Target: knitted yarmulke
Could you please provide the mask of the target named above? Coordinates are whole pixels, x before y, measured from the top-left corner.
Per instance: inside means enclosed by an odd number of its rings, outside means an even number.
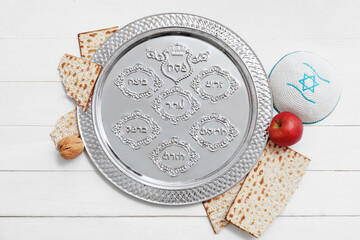
[[[313,53],[300,51],[287,54],[278,61],[270,72],[269,79],[270,87],[273,95],[274,107],[279,112],[287,111],[296,115],[306,124],[316,123],[326,118],[335,108],[339,100],[341,93],[341,80],[333,65],[321,57]]]

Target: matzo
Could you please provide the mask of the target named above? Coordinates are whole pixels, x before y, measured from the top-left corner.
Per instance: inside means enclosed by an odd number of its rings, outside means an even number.
[[[203,204],[206,211],[211,224],[215,233],[219,233],[228,223],[225,218],[227,213],[230,208],[231,204],[233,203],[234,199],[243,183],[242,181],[226,192],[221,195],[207,201],[204,201]]]
[[[80,33],[78,35],[78,40],[80,49],[81,57],[89,60],[96,51],[103,43],[108,38],[120,28],[117,26],[115,27],[98,30],[88,32]]]
[[[78,129],[77,119],[76,112],[76,107],[75,109],[64,115],[58,120],[54,130],[49,134],[56,145],[57,146],[59,141],[66,137],[73,135],[77,137],[81,136],[80,135]]]
[[[102,68],[101,66],[92,62],[88,60],[65,54],[61,59],[58,69],[62,78],[65,89],[66,89],[67,95],[75,99],[80,106],[86,111],[91,94],[92,94],[93,88],[100,73]]]
[[[284,209],[296,189],[310,162],[309,159],[294,151],[286,147],[280,147],[269,141],[260,159],[255,167],[250,172],[246,178],[227,215],[226,218],[231,223],[258,238],[271,224],[274,220]]]

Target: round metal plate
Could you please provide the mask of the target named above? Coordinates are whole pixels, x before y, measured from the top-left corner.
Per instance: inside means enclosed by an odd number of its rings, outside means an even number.
[[[266,75],[257,57],[241,38],[225,27],[211,20],[198,16],[183,14],[162,14],[144,18],[127,25],[111,36],[98,50],[91,60],[104,67],[97,81],[89,108],[85,113],[78,107],[78,116],[80,132],[89,156],[97,167],[111,182],[124,191],[138,198],[155,203],[174,205],[188,204],[206,200],[221,194],[243,179],[259,158],[267,139],[267,128],[271,119],[272,103]]]

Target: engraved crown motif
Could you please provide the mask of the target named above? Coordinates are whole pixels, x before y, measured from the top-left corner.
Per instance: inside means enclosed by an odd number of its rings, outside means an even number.
[[[168,47],[167,52],[172,55],[175,56],[182,56],[189,52],[189,51],[186,46],[178,43],[177,43],[175,44],[174,44]]]

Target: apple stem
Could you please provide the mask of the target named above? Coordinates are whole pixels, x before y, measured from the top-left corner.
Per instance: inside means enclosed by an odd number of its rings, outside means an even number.
[[[277,123],[278,127],[281,127],[281,121],[279,124],[278,119],[276,119],[275,122]]]

